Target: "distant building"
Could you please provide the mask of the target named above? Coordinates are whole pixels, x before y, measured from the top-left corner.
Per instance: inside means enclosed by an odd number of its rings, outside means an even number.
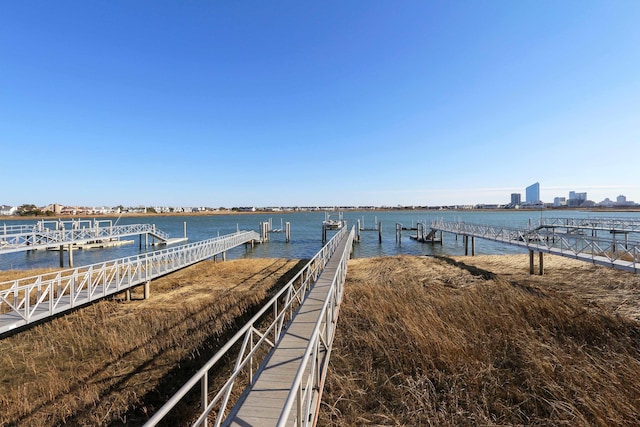
[[[617,196],[615,204],[617,206],[633,206],[637,204],[633,201],[627,200],[626,196],[622,195],[618,195],[620,196]]]
[[[7,216],[11,215],[15,215],[17,211],[17,206],[14,207],[6,205],[0,205],[0,215]]]
[[[585,192],[578,193],[574,191],[570,191],[569,196],[569,198],[567,202],[567,206],[574,207],[582,206],[587,200],[587,193]]]
[[[537,182],[526,188],[526,203],[529,204],[536,204],[540,203],[540,187],[539,182]]]
[[[555,197],[554,200],[553,206],[556,207],[566,206],[566,198],[564,197]]]
[[[521,194],[519,193],[512,193],[511,196],[511,202],[510,204],[515,207],[515,206],[519,206],[521,203]]]

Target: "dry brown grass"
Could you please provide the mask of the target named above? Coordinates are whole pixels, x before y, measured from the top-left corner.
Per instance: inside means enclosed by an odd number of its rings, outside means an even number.
[[[136,425],[149,416],[145,413],[167,401],[170,393],[184,383],[237,327],[240,322],[261,306],[274,290],[286,282],[297,267],[297,261],[262,259],[258,260],[237,260],[221,263],[206,261],[152,282],[150,299],[127,302],[120,300],[105,300],[0,341],[0,425]]]
[[[529,276],[527,255],[441,258],[399,257],[352,260],[321,410],[320,425],[640,425],[640,386],[636,385],[640,372],[640,277],[558,257],[545,256],[545,276]],[[106,300],[0,341],[0,425],[139,425],[180,386],[295,270],[293,261],[253,259],[219,263],[205,262],[152,282],[150,300]],[[14,279],[3,275],[23,273],[1,272],[0,281]]]
[[[529,276],[527,255],[520,257],[461,257],[454,260],[422,257],[398,257],[354,260],[350,262],[346,288],[321,409],[320,425],[579,425],[640,425],[640,326],[632,317],[637,312],[638,298],[619,305],[620,295],[639,289],[637,276],[546,256],[547,276]],[[609,295],[609,300],[592,301],[600,295]]]

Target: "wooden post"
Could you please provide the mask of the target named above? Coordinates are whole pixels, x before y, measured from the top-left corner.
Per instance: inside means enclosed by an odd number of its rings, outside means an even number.
[[[471,238],[472,255],[473,256],[475,256],[475,238],[473,235]]]
[[[148,247],[148,242],[149,234],[147,233],[145,233],[145,249],[149,248]]]
[[[142,234],[140,234],[139,237],[139,248],[141,251],[142,247]]]
[[[382,242],[382,227],[381,222],[378,222],[379,241],[380,245]]]
[[[150,294],[150,281],[146,281],[144,285],[144,298],[145,300],[149,298]]]
[[[125,291],[125,300],[127,301],[131,301],[131,290],[130,288]]]
[[[223,251],[222,254],[222,261],[226,261],[226,251]]]
[[[184,237],[186,240],[187,236],[187,225],[186,220],[183,224],[183,229]]]
[[[534,273],[534,251],[530,249],[529,252],[529,271],[530,275],[533,275]]]
[[[443,231],[440,231],[440,244],[443,245]]]
[[[326,225],[324,224],[323,223],[322,230],[322,243],[326,243],[327,237]]]
[[[544,273],[544,271],[543,252],[540,251],[539,254],[539,275],[543,275]]]
[[[62,245],[60,245],[59,248],[60,253],[59,256],[60,267],[63,268],[64,266],[64,246]]]
[[[285,237],[286,243],[289,243],[290,241],[290,222],[286,222],[285,227]]]
[[[463,238],[464,245],[465,251],[465,256],[468,256],[468,235],[464,235]]]
[[[356,239],[359,243],[360,242],[361,230],[361,223],[359,218],[357,221],[357,232]]]
[[[69,255],[68,253],[69,261],[69,268],[73,268],[73,245],[71,244],[68,245],[68,249]]]

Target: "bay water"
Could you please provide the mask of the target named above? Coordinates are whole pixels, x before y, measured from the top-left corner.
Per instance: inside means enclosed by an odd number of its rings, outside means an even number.
[[[378,210],[374,211],[345,211],[342,215],[350,229],[359,219],[363,228],[376,228],[379,221],[382,225],[382,242],[380,243],[377,231],[362,231],[361,242],[354,247],[354,257],[358,258],[401,254],[418,255],[464,255],[463,240],[445,232],[443,244],[419,243],[409,238],[416,231],[403,231],[401,242],[396,242],[396,222],[406,227],[415,227],[418,222],[428,223],[434,219],[517,228],[526,228],[531,224],[536,225],[542,217],[555,218],[587,218],[608,217],[640,219],[640,212],[602,212],[542,210],[474,210],[462,211],[410,210]],[[259,230],[260,222],[271,221],[274,229],[284,228],[287,221],[291,225],[291,242],[285,243],[285,233],[271,233],[270,241],[251,248],[239,247],[227,252],[227,259],[246,258],[272,258],[309,259],[322,247],[322,222],[325,218],[325,212],[320,211],[288,213],[220,214],[203,216],[156,216],[100,218],[100,220],[111,219],[116,225],[135,224],[152,224],[172,237],[183,237],[185,223],[189,243],[224,235],[240,230]],[[110,248],[74,250],[74,265],[79,266],[97,263],[162,249],[166,246],[152,246],[140,248],[138,236],[124,238],[134,240],[133,244]],[[59,266],[59,255],[58,251],[38,250],[0,255],[0,270],[43,268],[54,268]],[[476,238],[476,254],[503,254],[526,253],[525,249]],[[37,220],[7,220],[6,225],[35,224]],[[328,231],[329,238],[334,232]]]

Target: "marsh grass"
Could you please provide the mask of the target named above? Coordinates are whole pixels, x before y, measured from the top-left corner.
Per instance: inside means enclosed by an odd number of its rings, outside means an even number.
[[[544,276],[528,275],[528,255],[450,257],[399,257],[351,260],[318,425],[492,425],[640,425],[640,356],[640,277],[564,258],[546,256]],[[303,263],[266,258],[218,263],[204,262],[151,282],[151,298],[143,301],[141,288],[134,291],[133,300],[127,303],[122,295],[89,306],[0,341],[0,425],[140,425],[180,387]],[[197,404],[195,395],[180,406],[166,425],[184,425]],[[228,360],[210,382],[220,384],[233,360]],[[14,279],[3,275],[21,273],[1,272],[0,281]]]
[[[351,261],[324,393],[319,425],[528,425],[638,425],[640,421],[640,386],[637,381],[640,374],[640,329],[636,320],[616,314],[612,306],[574,295],[580,288],[576,281],[591,280],[596,272],[605,277],[617,277],[629,287],[637,287],[637,277],[623,272],[606,271],[588,264],[553,260],[546,263],[548,276],[529,276],[527,255],[512,257],[469,257],[461,258],[394,257]],[[616,294],[620,289],[610,287],[605,293]]]
[[[0,341],[0,425],[138,425],[160,406],[211,356],[230,333],[236,333],[237,323],[258,309],[275,290],[284,284],[298,267],[296,261],[263,259],[259,260],[237,260],[221,263],[206,261],[152,282],[150,299],[142,300],[141,291],[134,292],[134,301],[124,302],[123,297],[102,301]]]

